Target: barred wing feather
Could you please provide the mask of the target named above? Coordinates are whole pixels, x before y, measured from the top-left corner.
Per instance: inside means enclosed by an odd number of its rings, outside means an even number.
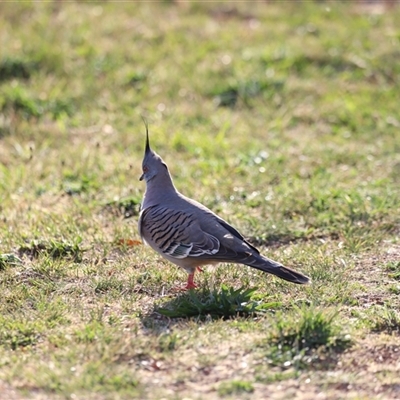
[[[214,236],[202,230],[197,219],[193,214],[180,210],[175,210],[164,207],[158,205],[150,207],[142,211],[139,221],[139,231],[142,237],[147,243],[151,243],[158,248],[161,253],[178,259],[182,259],[188,257],[205,257],[218,253],[220,246],[219,240]]]

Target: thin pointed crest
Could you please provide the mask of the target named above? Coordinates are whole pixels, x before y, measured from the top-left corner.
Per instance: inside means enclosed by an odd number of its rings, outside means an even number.
[[[149,142],[148,125],[147,121],[142,115],[142,119],[145,125],[146,131],[146,141],[145,150],[145,154],[149,153],[151,151]]]

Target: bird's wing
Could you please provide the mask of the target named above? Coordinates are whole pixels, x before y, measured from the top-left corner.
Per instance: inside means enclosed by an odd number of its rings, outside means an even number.
[[[248,242],[249,241],[245,240],[243,236],[234,228],[228,223],[222,219],[218,217],[217,219],[218,223],[232,235],[241,241],[248,246],[255,252],[258,254],[259,254],[259,250]]]
[[[139,230],[143,240],[157,248],[159,252],[168,256],[180,259],[188,257],[213,258],[213,255],[218,253],[220,248],[220,241],[213,235],[204,231],[200,226],[199,222],[195,214],[189,211],[171,209],[160,205],[156,205],[143,210],[140,216],[139,223]]]

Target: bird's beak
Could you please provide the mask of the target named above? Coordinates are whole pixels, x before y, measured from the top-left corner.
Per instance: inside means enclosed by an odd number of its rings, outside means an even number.
[[[139,179],[139,181],[142,181],[144,178],[144,174],[142,174]]]

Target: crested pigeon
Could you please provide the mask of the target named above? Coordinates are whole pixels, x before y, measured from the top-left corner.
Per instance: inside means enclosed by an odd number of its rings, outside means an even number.
[[[201,270],[200,265],[215,264],[222,262],[243,264],[277,276],[287,281],[299,284],[309,283],[310,279],[304,275],[264,256],[239,233],[236,229],[205,206],[183,195],[175,188],[167,166],[160,156],[150,148],[147,122],[146,127],[146,139],[145,150],[140,181],[144,180],[146,184],[146,189],[143,199],[138,224],[139,233],[143,241],[169,261],[183,268],[188,274],[187,285],[182,289],[192,289],[197,287],[193,280],[196,269]]]

